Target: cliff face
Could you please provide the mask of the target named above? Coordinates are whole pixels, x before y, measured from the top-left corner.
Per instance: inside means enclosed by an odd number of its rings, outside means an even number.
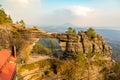
[[[63,58],[68,58],[72,56],[72,61],[71,59],[67,60],[56,59],[56,57],[50,57],[49,59],[41,60],[37,62],[29,64],[22,65],[19,69],[20,72],[16,73],[19,74],[21,77],[22,75],[24,79],[22,80],[28,80],[29,77],[31,80],[32,76],[37,75],[38,80],[39,79],[54,79],[55,75],[56,76],[58,77],[57,79],[75,80],[79,80],[81,79],[85,80],[88,78],[91,80],[98,80],[98,78],[101,80],[108,80],[106,79],[105,78],[106,74],[111,74],[110,70],[112,65],[113,65],[112,59],[110,57],[112,50],[111,48],[103,38],[101,35],[97,34],[96,35],[94,39],[92,39],[87,35],[86,31],[81,31],[77,34],[76,35],[66,34],[49,34],[42,32],[38,30],[30,29],[21,29],[14,25],[7,25],[3,26],[4,25],[0,26],[0,46],[3,48],[11,48],[9,47],[15,44],[18,50],[22,50],[23,46],[25,46],[26,42],[25,44],[24,41],[28,41],[32,42],[32,38],[38,38],[42,37],[51,38],[57,38],[59,41],[59,43],[64,53],[63,54]],[[88,54],[92,54],[93,56],[90,58],[89,59],[86,55]],[[25,77],[22,74],[28,74],[30,75]],[[33,74],[29,74],[31,71]],[[25,52],[25,50],[22,51]],[[104,70],[107,69],[107,71]],[[28,79],[25,79],[26,77]],[[76,57],[77,59],[74,58]],[[37,72],[38,74],[35,73]],[[35,79],[34,80],[37,78],[35,77]],[[61,54],[60,52],[59,54]],[[46,56],[48,56],[47,54]],[[44,63],[44,67],[43,65]],[[84,77],[85,79],[83,79]],[[81,53],[78,53],[79,52]],[[27,67],[24,67],[25,66]],[[40,74],[42,75],[39,75]],[[60,76],[60,79],[59,77]],[[94,79],[93,78],[94,76]]]
[[[96,36],[93,40],[89,38],[89,37],[86,32],[87,31],[81,31],[76,35],[60,34],[47,34],[47,33],[37,29],[31,28],[27,28],[29,29],[22,28],[19,26],[13,24],[9,25],[11,24],[7,25],[4,25],[0,26],[0,47],[3,48],[8,48],[12,46],[12,45],[16,45],[16,46],[20,45],[17,43],[23,43],[19,41],[23,39],[29,41],[27,40],[32,41],[31,39],[35,38],[46,37],[51,38],[49,37],[56,38],[59,40],[59,45],[60,43],[61,49],[66,53],[64,54],[71,55],[75,55],[75,53],[80,52],[88,54],[91,53],[101,53],[99,54],[105,53],[110,54],[112,53],[112,49],[111,47],[107,45],[107,43],[100,34],[96,34]]]
[[[111,68],[114,63],[111,58],[110,56],[112,52],[112,50],[111,48],[103,38],[102,36],[96,33],[94,38],[88,36],[86,31],[81,31],[77,34],[49,34],[43,35],[40,33],[39,32],[37,37],[56,38],[59,40],[59,43],[61,47],[62,51],[59,53],[59,50],[58,53],[59,54],[61,54],[63,51],[63,55],[57,56],[53,56],[48,59],[42,60],[40,60],[37,62],[32,63],[23,65],[18,69],[18,74],[23,80],[27,80],[32,78],[36,79],[54,79],[77,80],[110,80],[106,78],[106,74],[108,74],[107,76],[111,75]],[[92,53],[92,56],[89,57],[89,53],[91,55]],[[38,75],[36,76],[38,77],[33,77],[34,75]],[[31,36],[35,38],[37,36]],[[34,74],[29,74],[29,73],[33,73]],[[28,75],[28,76],[26,75],[27,73]],[[37,74],[42,74],[40,75]],[[46,56],[48,56],[47,54]],[[43,65],[44,63],[44,67]],[[61,59],[58,59],[59,58]]]
[[[11,36],[11,28],[6,26],[0,26],[0,49],[5,48],[3,49],[11,47],[10,46],[12,34]]]
[[[79,51],[83,53],[89,54],[90,53],[100,53],[100,54],[104,53],[111,54],[112,53],[112,49],[103,38],[102,35],[98,34],[96,34],[96,36],[94,40],[92,40],[87,36],[85,31],[81,31],[77,34],[79,35],[73,36],[65,34],[61,34],[57,35],[58,40],[59,39],[62,50],[66,51],[64,52],[70,54],[71,52],[71,54],[76,52]]]
[[[84,64],[84,68],[87,70],[82,70],[80,71],[86,73],[82,76],[84,76],[88,75],[86,76],[90,79],[88,80],[98,80],[98,77],[101,80],[110,80],[108,79],[107,79],[105,74],[109,74],[107,76],[110,74],[111,76],[111,68],[114,64],[114,63],[110,56],[112,54],[112,50],[111,46],[109,46],[102,36],[102,35],[95,33],[95,37],[93,38],[91,38],[88,34],[87,36],[87,31],[80,31],[79,33],[75,35],[73,34],[57,34],[53,36],[57,38],[57,40],[58,38],[60,43],[61,49],[62,49],[64,53],[63,54],[63,59],[68,58],[70,58],[75,59],[75,62],[79,64],[77,65],[83,66]],[[77,78],[76,80],[78,79],[78,80],[82,78],[80,76],[76,76],[81,78]],[[73,74],[78,74],[79,72],[75,71],[77,72]],[[79,70],[81,67],[78,68],[78,69]],[[77,58],[77,62],[76,60],[76,57]],[[73,64],[75,65],[74,62]],[[103,70],[106,69],[108,70]],[[87,66],[89,67],[86,67]],[[87,71],[89,72],[86,72]]]
[[[22,44],[24,40],[25,41],[32,41],[33,38],[38,38],[44,36],[46,36],[46,32],[43,31],[38,29],[30,28],[24,28],[23,26],[11,23],[6,23],[4,24],[0,24],[0,49],[10,49],[11,47],[11,46],[15,45],[16,47]]]

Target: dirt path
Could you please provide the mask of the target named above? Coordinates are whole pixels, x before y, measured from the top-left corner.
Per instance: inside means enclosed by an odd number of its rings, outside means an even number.
[[[34,56],[30,56],[29,59],[28,64],[36,62],[42,60],[46,59],[50,59],[52,57],[47,56],[38,55]]]
[[[29,60],[27,62],[28,64],[36,62],[40,60],[49,59],[50,57],[49,56],[41,55],[36,55],[32,56],[34,55],[29,55]],[[39,38],[38,38],[35,40],[34,41],[30,46],[30,51],[31,51],[36,42],[40,41],[39,40]]]

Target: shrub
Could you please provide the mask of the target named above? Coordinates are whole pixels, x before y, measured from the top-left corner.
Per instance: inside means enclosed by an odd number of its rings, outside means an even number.
[[[111,74],[106,74],[105,76],[105,80],[120,80],[120,63],[115,63],[115,64],[111,69],[114,74],[110,75]]]
[[[33,53],[42,54],[50,54],[51,52],[51,50],[38,43],[37,42],[33,48]]]
[[[116,63],[114,67],[114,71],[116,72],[120,72],[120,63]]]
[[[81,52],[77,52],[77,54],[75,58],[76,63],[77,62],[82,66],[86,65],[85,64],[85,57],[83,53]]]

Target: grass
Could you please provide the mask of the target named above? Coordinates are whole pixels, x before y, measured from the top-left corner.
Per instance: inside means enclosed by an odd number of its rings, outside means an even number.
[[[26,73],[27,70],[29,74],[29,70],[30,71],[37,69],[41,70],[42,68],[42,72],[43,71],[45,76],[48,77],[52,77],[56,75],[63,75],[64,77],[62,78],[70,80],[71,79],[76,80],[77,77],[78,79],[78,77],[83,75],[84,73],[84,69],[85,71],[84,67],[79,66],[79,65],[74,63],[74,62],[68,60],[64,61],[62,61],[55,59],[45,59],[47,60],[42,60],[34,63],[22,65],[18,70],[17,72],[19,76],[20,75],[24,73]]]
[[[40,68],[38,69],[43,68],[50,68],[52,63],[58,63],[59,65],[60,62],[56,60],[52,59],[45,59],[47,60],[43,60],[33,63],[29,64],[25,64],[20,67],[18,71],[18,73],[21,73],[25,70],[29,70],[27,71],[33,70],[37,68]]]
[[[63,79],[70,80],[79,80],[81,77],[86,76],[87,67],[85,67],[85,66],[89,65],[84,62],[86,62],[84,58],[82,58],[86,56],[84,55],[83,54],[79,52],[79,54],[78,52],[79,56],[77,56],[76,63],[74,60],[70,60],[69,58],[69,60],[65,60],[51,59],[40,60],[40,61],[34,63],[22,65],[18,70],[18,74],[20,75],[27,72],[26,71],[28,71],[27,73],[29,73],[29,71],[30,71],[39,70],[43,71],[43,75],[45,76],[41,77],[39,74],[40,77],[39,78],[44,78],[42,79],[47,78],[53,77],[57,75],[63,75]],[[88,67],[95,65],[99,66],[103,67],[101,66],[106,66],[106,63],[105,65],[106,61],[105,60],[101,60],[102,57],[96,53],[94,59],[95,60],[94,63],[91,63],[93,64]],[[118,69],[118,66],[117,67]],[[34,76],[33,77],[34,79]]]

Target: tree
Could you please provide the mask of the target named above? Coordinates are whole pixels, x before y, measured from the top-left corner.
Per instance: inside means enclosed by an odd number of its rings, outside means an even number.
[[[69,34],[71,34],[73,31],[71,27],[69,27],[66,33]]]
[[[34,29],[37,29],[37,26],[33,26]]]
[[[19,24],[18,20],[17,22],[16,20],[16,24]]]
[[[76,30],[71,28],[70,26],[66,32],[66,34],[74,36],[76,36]]]
[[[91,39],[94,40],[96,36],[96,33],[93,28],[89,28],[86,32],[87,36]]]
[[[38,30],[37,26],[33,26],[33,28],[34,30]]]
[[[12,22],[12,20],[10,15],[8,15],[7,18],[7,22],[13,23]]]
[[[73,33],[76,34],[76,30],[74,29],[73,28]]]
[[[12,20],[9,14],[8,16],[3,9],[0,9],[0,24],[5,23],[12,23]]]
[[[7,15],[2,8],[1,10],[0,8],[0,23],[2,23],[6,22]]]
[[[21,19],[19,22],[21,26],[25,26],[25,22]]]

